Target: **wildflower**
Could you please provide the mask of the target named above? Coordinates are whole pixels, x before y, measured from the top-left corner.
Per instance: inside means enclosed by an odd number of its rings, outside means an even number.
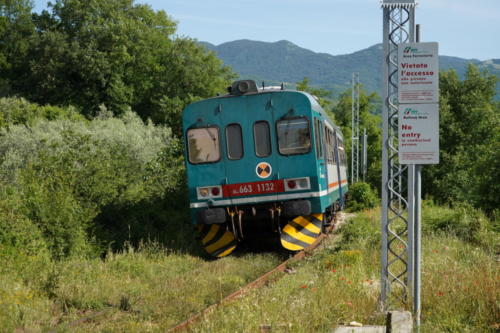
[[[350,307],[354,306],[353,305],[352,302],[346,302],[345,304]]]
[[[299,287],[303,289],[307,288],[307,285],[302,285]]]
[[[443,250],[444,249],[445,250],[449,250],[449,247],[448,246],[444,246]]]
[[[317,288],[312,288],[311,291],[315,292],[316,290],[317,292]]]
[[[444,294],[444,293],[440,291],[435,294],[438,296],[443,296]]]
[[[335,269],[330,270],[334,273],[336,273],[338,271]]]
[[[432,252],[435,253],[439,253],[439,251],[435,249],[433,249]]]
[[[349,284],[352,284],[352,281],[348,281],[345,283]]]
[[[343,276],[340,277],[341,280],[345,280],[346,278]]]

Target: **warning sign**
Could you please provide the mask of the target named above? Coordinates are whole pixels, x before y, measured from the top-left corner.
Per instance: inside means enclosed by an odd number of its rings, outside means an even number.
[[[257,176],[264,179],[264,178],[268,178],[271,174],[272,172],[272,168],[270,164],[266,162],[261,162],[263,163],[259,163],[256,167],[256,172]]]
[[[402,105],[399,106],[399,141],[399,164],[439,164],[439,109],[438,104],[412,104]]]
[[[403,43],[398,46],[398,59],[399,63],[398,82],[398,93],[399,103],[439,103],[439,72],[438,49],[438,43],[433,42],[427,43]]]

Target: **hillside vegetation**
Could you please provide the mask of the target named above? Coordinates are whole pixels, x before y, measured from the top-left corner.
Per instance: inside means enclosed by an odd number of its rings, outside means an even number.
[[[382,81],[381,70],[383,55],[383,48],[380,43],[350,54],[336,55],[315,52],[303,48],[285,40],[274,42],[267,42],[247,40],[236,40],[215,46],[209,43],[201,42],[206,48],[213,51],[225,64],[229,66],[243,78],[251,78],[271,84],[284,82],[292,85],[306,77],[310,78],[311,85],[329,90],[337,94],[350,87],[353,72],[360,72],[360,80],[367,91],[382,94]],[[500,59],[495,59],[484,61],[448,56],[439,56],[440,70],[454,70],[458,73],[460,78],[464,78],[468,66],[472,64],[483,70],[487,70],[495,76],[500,77]],[[497,98],[500,98],[500,85],[496,90]]]

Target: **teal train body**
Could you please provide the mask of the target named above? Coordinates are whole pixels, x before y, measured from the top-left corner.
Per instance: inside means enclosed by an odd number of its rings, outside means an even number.
[[[343,199],[348,190],[345,151],[341,131],[328,117],[315,98],[307,93],[277,88],[259,89],[252,80],[234,82],[228,95],[203,100],[190,105],[183,111],[183,127],[185,143],[185,155],[192,222],[216,233],[210,226],[217,225],[220,239],[223,229],[232,233],[237,242],[245,237],[244,229],[252,226],[254,219],[267,220],[277,233],[281,233],[283,225],[299,216],[309,216],[322,213],[322,223],[327,223],[334,213],[343,206]],[[212,244],[219,240],[213,235]],[[219,250],[228,249],[226,245]],[[211,243],[206,234],[207,243]]]

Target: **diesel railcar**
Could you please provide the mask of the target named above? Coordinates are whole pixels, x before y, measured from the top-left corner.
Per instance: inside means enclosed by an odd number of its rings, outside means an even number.
[[[245,237],[260,237],[256,230],[274,232],[284,247],[290,250],[300,250],[313,243],[338,210],[342,208],[345,195],[348,191],[346,158],[342,134],[340,130],[329,118],[313,96],[305,92],[286,90],[281,87],[259,89],[253,80],[242,80],[234,83],[228,88],[229,94],[196,102],[186,107],[183,113],[183,130],[185,141],[185,153],[191,216],[201,233],[201,240],[206,251],[217,258],[230,254]]]

